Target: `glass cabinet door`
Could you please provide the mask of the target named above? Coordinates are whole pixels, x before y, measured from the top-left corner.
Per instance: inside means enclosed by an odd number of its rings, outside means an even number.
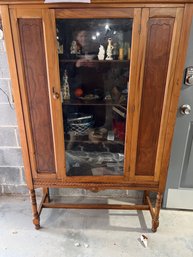
[[[59,61],[63,117],[64,135],[65,142],[66,176],[124,176],[124,164],[125,140],[127,117],[127,105],[131,47],[132,27],[133,20],[127,18],[99,19],[61,19],[56,19],[57,42]]]

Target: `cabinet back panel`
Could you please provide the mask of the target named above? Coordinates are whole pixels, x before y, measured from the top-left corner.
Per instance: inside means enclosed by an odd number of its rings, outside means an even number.
[[[23,57],[25,78],[26,82],[26,88],[29,105],[29,110],[31,122],[32,136],[34,144],[37,171],[38,173],[49,172],[55,172],[54,150],[53,143],[53,139],[51,122],[50,111],[47,76],[44,44],[42,20],[37,18],[35,19],[19,19],[19,31],[20,35],[21,47]]]
[[[154,172],[157,149],[159,134],[163,104],[169,59],[171,44],[173,29],[174,22],[174,18],[150,18],[148,24],[148,33],[146,51],[145,64],[142,97],[140,116],[139,124],[138,141],[137,151],[136,168],[136,175],[146,176],[153,176]]]

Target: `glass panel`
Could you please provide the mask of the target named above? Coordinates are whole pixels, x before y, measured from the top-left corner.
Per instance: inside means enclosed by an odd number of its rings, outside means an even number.
[[[63,112],[64,130],[66,162],[66,170],[67,176],[90,176],[113,175],[123,175],[125,134],[127,105],[131,42],[132,30],[132,19],[57,19],[56,21],[61,87],[62,108]]]

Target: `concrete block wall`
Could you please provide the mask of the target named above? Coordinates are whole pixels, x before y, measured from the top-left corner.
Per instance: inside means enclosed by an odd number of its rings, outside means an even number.
[[[8,65],[5,44],[4,40],[0,40],[0,194],[28,194],[28,190],[26,186],[22,158],[18,129],[14,107],[14,103],[12,95],[10,75]],[[76,189],[52,189],[50,194],[64,196],[64,195],[77,196],[104,197],[123,197],[142,198],[142,192],[138,191],[134,191],[108,190],[95,193],[86,190]]]
[[[25,182],[20,142],[19,138],[18,129],[14,107],[13,97],[12,96],[11,83],[6,52],[4,40],[0,40],[0,194],[13,193],[27,193],[27,190]]]

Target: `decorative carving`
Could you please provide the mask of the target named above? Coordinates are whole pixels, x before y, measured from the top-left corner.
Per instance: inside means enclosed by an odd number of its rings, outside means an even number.
[[[154,190],[158,189],[158,182],[145,183],[141,183],[137,184],[136,182],[124,183],[96,183],[92,182],[86,183],[82,182],[78,182],[78,179],[73,182],[65,182],[61,180],[45,179],[34,179],[34,186],[37,188],[45,187],[64,188],[79,188],[91,190],[93,189],[97,190],[114,189],[128,189],[129,187],[132,188],[132,187],[138,189],[144,188],[148,188],[150,190]]]
[[[35,227],[37,230],[40,229],[39,218],[38,209],[37,211],[37,207],[36,196],[34,188],[33,190],[30,190],[30,194],[32,206],[33,222],[33,223],[35,226]]]

